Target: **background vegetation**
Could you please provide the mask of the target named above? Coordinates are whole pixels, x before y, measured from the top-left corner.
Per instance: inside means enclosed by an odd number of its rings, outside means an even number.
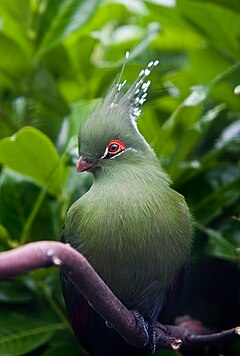
[[[90,112],[94,105],[105,93],[120,70],[126,50],[130,50],[130,57],[123,76],[131,83],[151,59],[159,59],[160,65],[152,72],[150,94],[139,122],[140,129],[154,149],[174,182],[174,188],[185,195],[197,225],[194,242],[190,279],[183,296],[172,315],[188,313],[216,330],[235,326],[239,323],[240,307],[239,265],[240,256],[240,97],[233,91],[240,83],[240,2],[236,0],[177,0],[128,1],[124,0],[1,0],[0,5],[0,250],[3,251],[32,241],[48,239],[59,240],[63,223],[70,204],[88,189],[91,183],[91,175],[77,174],[71,158],[76,152],[76,139],[80,122]],[[66,317],[59,286],[58,271],[52,269],[36,271],[0,284],[0,355],[35,355],[52,356],[84,354],[74,339]],[[225,348],[224,355],[240,355],[239,342]],[[170,351],[161,351],[161,355],[176,355]]]

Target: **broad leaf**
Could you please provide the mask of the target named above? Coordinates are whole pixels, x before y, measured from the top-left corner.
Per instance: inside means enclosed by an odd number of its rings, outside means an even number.
[[[60,324],[52,324],[54,325],[45,326],[41,327],[41,326],[25,331],[21,331],[4,336],[0,336],[0,354],[7,356],[20,356],[25,354],[33,350],[47,342],[53,336],[55,331],[63,326]]]
[[[20,304],[10,304],[6,303],[0,304],[0,355],[7,355],[16,356],[24,355],[50,340],[57,331],[62,330],[66,327],[63,322],[60,321],[54,312],[50,307],[49,304],[39,298],[35,302]]]
[[[240,14],[239,14],[228,9],[217,5],[213,3],[184,0],[178,0],[178,6],[184,18],[205,37],[207,38],[214,47],[218,48],[237,59],[239,58],[239,42],[240,28],[239,24],[240,18]],[[222,25],[224,20],[224,26]]]
[[[219,232],[212,229],[207,229],[205,230],[209,237],[209,243],[207,247],[207,253],[214,256],[232,261],[237,261],[239,257],[239,252],[237,248],[231,243],[224,238]]]
[[[11,137],[0,140],[0,162],[4,165],[19,173],[20,173],[32,179],[37,184],[42,187],[44,187],[52,194],[56,195],[60,192],[62,181],[63,183],[64,171],[60,158],[55,148],[49,138],[37,129],[29,127],[25,127],[17,132],[16,134]]]
[[[74,32],[79,30],[89,20],[93,13],[96,9],[100,2],[99,0],[94,0],[90,1],[86,0],[63,0],[61,4],[55,17],[52,22],[50,27],[44,38],[40,48],[40,52],[48,50],[53,46],[57,44],[65,38]]]
[[[211,3],[219,5],[223,7],[225,7],[231,9],[233,11],[240,13],[240,4],[239,0],[230,0],[232,1],[226,0],[193,0],[191,1],[196,1],[206,3]]]
[[[3,281],[1,282],[0,295],[0,302],[11,303],[25,303],[30,301],[33,299],[33,295],[30,293],[28,289],[21,284],[16,282],[17,281]]]

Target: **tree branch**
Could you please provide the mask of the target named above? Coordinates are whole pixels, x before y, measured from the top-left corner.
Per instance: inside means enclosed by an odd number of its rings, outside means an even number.
[[[0,280],[16,276],[35,269],[53,266],[57,267],[70,277],[73,282],[83,295],[89,302],[95,311],[99,313],[103,319],[108,321],[116,331],[120,334],[131,344],[138,347],[143,346],[146,342],[146,336],[141,330],[136,321],[134,314],[125,307],[116,297],[102,280],[84,257],[69,245],[58,242],[48,241],[41,241],[28,244],[9,251],[0,253]],[[157,348],[164,348],[178,350],[179,348],[188,349],[218,343],[224,343],[236,339],[240,334],[240,326],[220,333],[214,334],[201,335],[203,329],[193,321],[186,323],[186,321],[174,326],[167,325],[169,333],[165,333],[157,322],[156,331]]]

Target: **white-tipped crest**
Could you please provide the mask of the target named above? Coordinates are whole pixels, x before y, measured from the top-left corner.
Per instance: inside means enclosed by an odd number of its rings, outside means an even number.
[[[141,105],[146,101],[147,93],[149,87],[152,81],[146,79],[150,74],[153,68],[159,64],[158,60],[149,62],[145,69],[141,70],[137,79],[124,95],[126,95],[128,99],[131,103],[129,112],[130,118],[135,126],[135,120],[140,116],[141,112]],[[126,83],[125,79],[121,84],[120,81],[127,61],[129,57],[129,52],[126,52],[124,61],[117,83],[115,86],[116,90],[109,108],[114,108],[118,106],[119,100],[119,95],[123,87]]]

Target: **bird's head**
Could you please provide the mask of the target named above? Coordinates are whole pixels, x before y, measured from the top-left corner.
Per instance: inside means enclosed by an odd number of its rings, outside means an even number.
[[[79,138],[79,159],[77,165],[77,171],[81,172],[86,171],[98,172],[106,168],[113,167],[120,164],[133,164],[140,160],[149,159],[155,159],[155,154],[138,130],[136,120],[139,116],[141,112],[140,107],[146,99],[148,88],[151,82],[145,78],[150,74],[152,68],[158,64],[158,61],[149,63],[146,69],[140,72],[139,77],[127,91],[123,92],[123,87],[125,83],[116,83],[112,86],[103,102],[97,106],[91,114],[81,126]]]

